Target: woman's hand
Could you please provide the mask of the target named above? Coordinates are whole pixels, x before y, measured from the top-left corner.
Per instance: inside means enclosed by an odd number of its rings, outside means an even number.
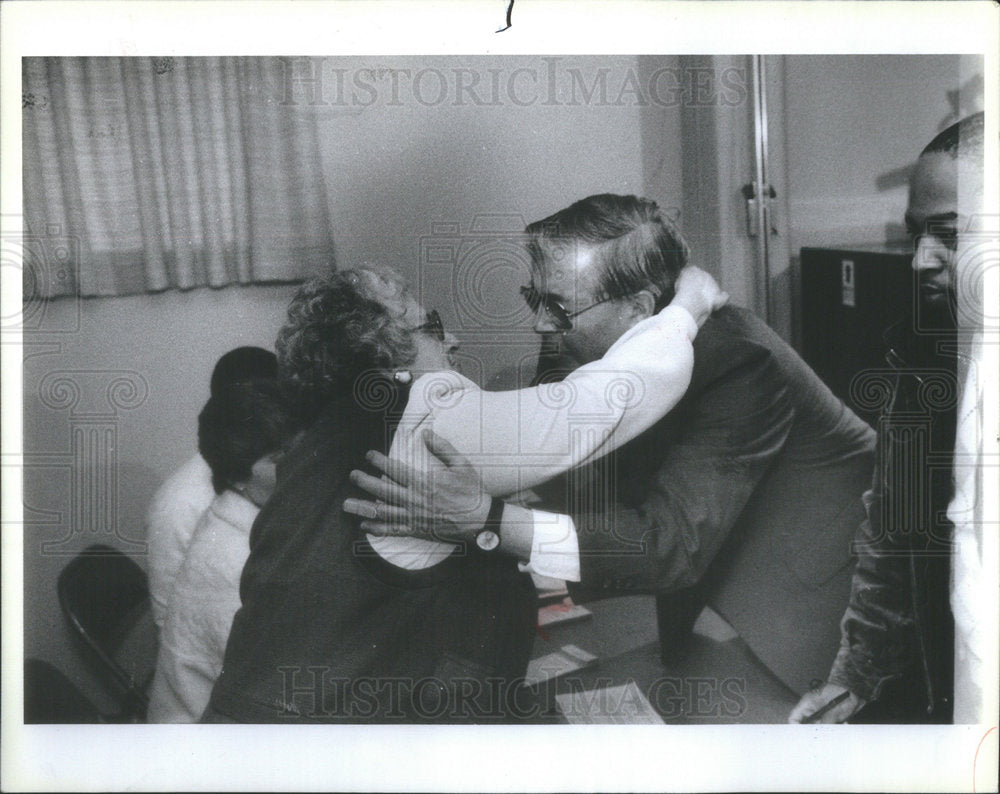
[[[721,289],[715,279],[707,272],[697,267],[689,265],[682,269],[675,283],[675,295],[670,305],[683,307],[691,314],[699,328],[715,310],[725,305],[729,299],[729,295]]]

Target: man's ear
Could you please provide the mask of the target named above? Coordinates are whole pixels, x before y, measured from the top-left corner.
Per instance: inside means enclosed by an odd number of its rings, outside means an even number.
[[[630,297],[629,304],[633,317],[637,321],[650,317],[654,314],[656,298],[650,290],[641,290]]]

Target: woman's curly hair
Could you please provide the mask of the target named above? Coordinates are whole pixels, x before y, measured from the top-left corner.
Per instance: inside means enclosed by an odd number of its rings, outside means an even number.
[[[416,353],[411,330],[402,323],[403,302],[409,291],[403,276],[388,267],[362,266],[308,282],[299,289],[288,308],[287,319],[276,340],[279,376],[290,404],[304,422],[310,421],[332,403],[350,399],[359,378],[368,373],[406,366],[414,360]],[[385,303],[399,303],[399,312],[392,311]]]

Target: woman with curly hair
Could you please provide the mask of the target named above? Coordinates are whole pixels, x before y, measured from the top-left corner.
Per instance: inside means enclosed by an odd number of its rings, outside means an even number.
[[[419,431],[431,425],[470,455],[485,450],[480,470],[491,491],[509,495],[634,438],[681,398],[690,378],[695,315],[705,319],[719,293],[708,275],[693,275],[669,308],[632,329],[602,360],[574,372],[564,383],[505,393],[485,393],[450,368],[456,340],[444,331],[438,316],[419,305],[398,273],[387,268],[362,267],[305,285],[293,300],[276,344],[280,377],[303,433],[281,459],[276,490],[253,526],[250,555],[241,580],[242,607],[235,618],[220,677],[203,720],[249,722],[482,722],[534,717],[518,685],[530,654],[537,605],[531,579],[512,558],[428,540],[367,536],[340,505],[355,492],[348,475],[369,449],[383,449],[404,460],[419,454]],[[577,440],[567,446],[567,429],[575,422]],[[528,466],[518,446],[530,438]]]

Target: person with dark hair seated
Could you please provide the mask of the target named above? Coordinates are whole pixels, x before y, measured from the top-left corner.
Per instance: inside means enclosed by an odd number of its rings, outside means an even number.
[[[278,368],[276,356],[272,351],[253,346],[242,346],[229,351],[219,358],[213,370],[210,381],[210,394],[213,395],[232,385],[241,384],[251,384],[259,382],[272,382],[277,378]]]
[[[281,379],[296,414],[308,427],[280,461],[277,489],[252,528],[250,554],[241,581],[242,606],[234,619],[222,671],[213,691],[204,722],[486,722],[532,716],[518,686],[526,671],[537,617],[536,596],[530,577],[510,556],[497,553],[487,532],[474,544],[441,544],[432,540],[380,538],[364,533],[357,519],[341,510],[344,498],[358,494],[347,477],[369,448],[390,451],[402,461],[419,452],[422,428],[430,425],[478,457],[486,483],[498,494],[526,488],[636,434],[683,396],[691,366],[691,340],[720,293],[708,275],[690,274],[689,287],[672,305],[630,334],[602,360],[561,384],[512,392],[485,393],[449,367],[455,344],[436,313],[420,307],[398,272],[366,266],[305,285],[294,298],[277,342]],[[546,553],[539,548],[526,553],[527,569],[546,574]],[[576,388],[576,401],[566,401],[566,388]],[[614,386],[626,393],[609,401]]]
[[[211,469],[215,497],[197,524],[168,600],[148,713],[149,722],[195,722],[204,710],[216,678],[219,674],[233,616],[239,607],[239,578],[249,552],[249,533],[256,516],[273,491],[275,479],[275,461],[293,426],[275,379],[232,382],[218,388],[199,415],[199,450]]]
[[[148,506],[144,521],[149,552],[148,573],[153,617],[158,629],[162,628],[174,579],[182,563],[195,526],[215,496],[211,469],[201,454],[196,453],[162,483]],[[274,380],[278,371],[275,354],[260,347],[243,346],[229,351],[218,360],[211,375],[210,388],[211,395],[232,384]]]

